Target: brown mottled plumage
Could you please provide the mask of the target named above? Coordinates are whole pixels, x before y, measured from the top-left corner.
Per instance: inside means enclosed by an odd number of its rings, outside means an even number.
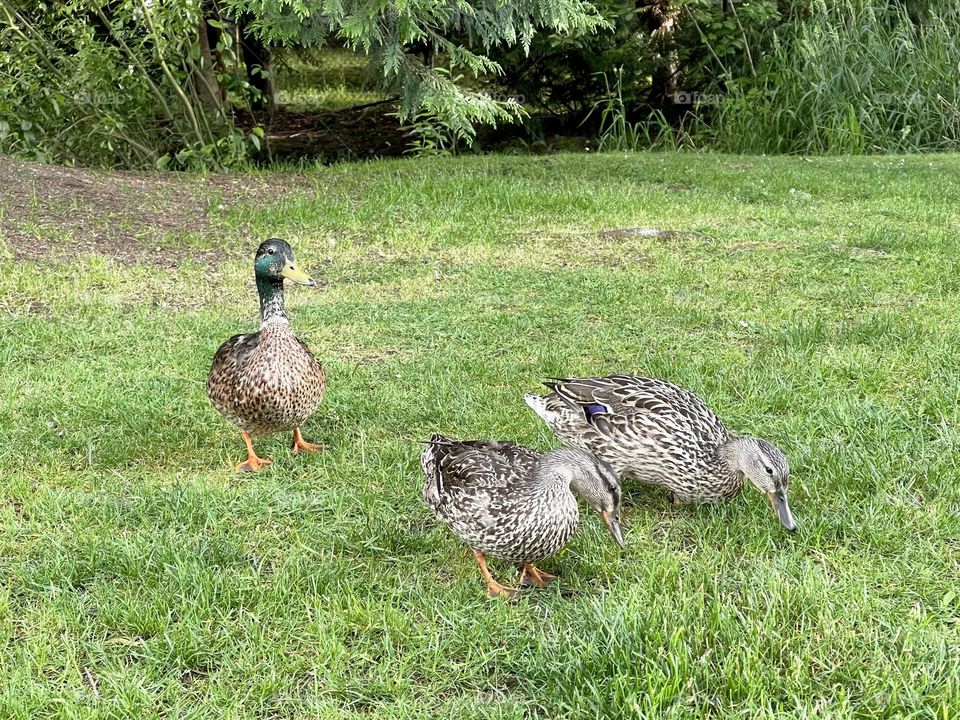
[[[526,395],[526,402],[564,442],[587,450],[611,465],[621,478],[629,477],[667,489],[674,503],[713,503],[736,496],[747,479],[766,495],[782,525],[790,531],[797,527],[788,504],[789,463],[782,451],[764,440],[732,434],[701,399],[691,392],[663,380],[622,375],[609,377],[565,379],[546,383],[552,392],[546,396]]]
[[[508,442],[496,441],[455,441],[435,433],[420,456],[425,478],[422,497],[439,519],[473,550],[491,595],[512,596],[516,590],[497,583],[487,569],[485,555],[523,566],[522,582],[526,578],[540,587],[552,577],[534,566],[554,554],[570,540],[579,523],[579,508],[572,489],[599,511],[618,544],[623,545],[619,522],[620,486],[611,468],[584,450],[565,448],[543,453]]]
[[[298,451],[316,451],[320,446],[305,442],[298,429],[322,402],[325,386],[325,377],[322,367],[304,343],[295,337],[284,312],[283,295],[283,278],[300,284],[315,285],[308,275],[295,267],[292,249],[283,240],[271,239],[260,245],[255,256],[255,271],[261,306],[261,326],[259,332],[236,335],[222,344],[215,355],[207,382],[207,393],[212,404],[227,419],[239,427],[247,447],[249,457],[237,466],[237,471],[254,471],[271,462],[254,453],[251,437],[293,430],[293,450]]]

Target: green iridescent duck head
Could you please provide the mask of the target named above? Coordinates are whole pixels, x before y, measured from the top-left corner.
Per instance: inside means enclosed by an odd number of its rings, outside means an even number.
[[[285,323],[283,283],[285,279],[298,284],[313,287],[317,284],[310,276],[296,265],[292,249],[288,243],[278,238],[272,238],[263,242],[257,250],[254,261],[256,282],[261,308],[261,326],[278,322]]]
[[[315,281],[305,272],[296,265],[291,246],[284,240],[277,238],[270,238],[260,245],[255,256],[255,272],[258,284],[262,281],[280,283],[287,279],[295,283],[312,287],[316,285]]]

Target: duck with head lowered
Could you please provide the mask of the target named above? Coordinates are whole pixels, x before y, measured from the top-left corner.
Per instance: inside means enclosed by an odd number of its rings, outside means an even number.
[[[491,596],[513,597],[517,589],[502,585],[493,578],[486,564],[486,555],[520,566],[522,570],[520,585],[527,581],[542,588],[553,576],[537,568],[535,564],[555,554],[570,540],[579,523],[579,508],[573,489],[599,512],[616,542],[622,547],[623,541],[619,519],[621,494],[618,480],[611,468],[588,452],[571,447],[542,453],[523,446],[501,441],[457,441],[434,433],[422,453],[421,462],[424,474],[423,499],[438,518],[472,549]]]
[[[283,431],[293,431],[292,450],[316,452],[321,446],[304,441],[299,428],[322,402],[326,381],[323,369],[305,344],[294,336],[284,310],[284,280],[312,287],[316,284],[295,262],[291,246],[283,240],[273,238],[265,241],[257,249],[254,260],[255,279],[260,301],[261,324],[258,332],[235,335],[222,344],[214,356],[206,386],[209,400],[221,414],[239,428],[247,449],[247,459],[237,465],[236,472],[253,472],[272,462],[256,455],[251,438]]]
[[[564,442],[587,450],[611,465],[620,476],[663,487],[669,492],[672,503],[713,503],[736,496],[746,480],[764,493],[783,527],[794,532],[796,524],[788,503],[787,492],[790,475],[789,462],[781,450],[767,441],[730,432],[716,414],[695,394],[666,381],[641,377],[620,375],[556,380],[544,383],[552,392],[546,396],[525,395],[526,402]]]

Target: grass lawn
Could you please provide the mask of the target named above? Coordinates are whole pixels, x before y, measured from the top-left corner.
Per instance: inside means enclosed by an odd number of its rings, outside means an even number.
[[[0,716],[7,718],[423,718],[960,717],[960,372],[960,157],[777,158],[642,154],[392,161],[317,168],[291,192],[220,205],[211,189],[208,229],[188,227],[148,241],[172,262],[120,263],[87,252],[6,262],[0,281]],[[800,532],[783,532],[762,495],[749,488],[725,506],[673,509],[656,489],[628,486],[623,517],[627,547],[620,552],[592,511],[567,550],[542,565],[561,580],[510,603],[488,600],[472,556],[422,505],[418,442],[434,430],[461,437],[501,437],[547,449],[557,443],[521,400],[544,376],[633,372],[663,377],[695,390],[734,428],[768,439],[786,450],[794,472],[789,494]],[[303,430],[307,439],[330,447],[319,456],[292,455],[285,435],[257,443],[274,464],[253,477],[231,473],[244,452],[240,437],[208,404],[203,387],[211,356],[225,337],[257,326],[251,252],[269,234],[286,238],[323,288],[288,290],[287,304],[294,328],[324,362],[331,380],[325,404]],[[610,230],[640,227],[671,231],[656,237]],[[57,228],[28,224],[40,242]],[[495,563],[498,578],[512,580],[512,570]]]
[[[363,56],[341,48],[326,48],[321,51],[282,54],[276,65],[279,105],[285,108],[300,111],[338,110],[352,106],[384,99],[385,94],[377,89],[377,77],[369,72],[369,59]]]

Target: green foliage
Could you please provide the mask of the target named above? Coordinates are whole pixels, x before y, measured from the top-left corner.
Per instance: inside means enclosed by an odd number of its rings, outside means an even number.
[[[836,3],[814,2],[807,15],[773,32],[769,51],[757,60],[756,76],[729,73],[719,91],[726,94],[715,113],[706,114],[692,132],[699,142],[724,151],[777,153],[860,153],[953,150],[960,148],[960,46],[957,42],[960,7],[951,2],[931,2],[922,8],[884,0],[845,0]]]
[[[641,123],[631,123],[627,118],[627,109],[623,98],[622,87],[623,68],[617,68],[613,71],[615,79],[612,89],[606,73],[602,73],[606,96],[596,102],[590,112],[599,111],[599,151],[635,151],[640,149],[643,136]],[[584,122],[589,121],[589,114]]]
[[[659,61],[650,66],[654,85],[667,57],[677,71],[674,94],[660,99],[630,86],[630,72],[619,75],[615,93],[607,90],[593,101],[601,144],[607,148],[654,147],[708,148],[741,152],[856,153],[954,149],[960,146],[960,49],[954,38],[960,25],[960,7],[943,0],[910,3],[849,0],[837,3],[762,0],[724,4],[709,0],[644,3],[645,13],[656,6],[658,17],[672,19],[671,32],[660,34],[659,45],[647,48]],[[574,76],[575,72],[561,63],[553,71]],[[616,26],[621,33],[627,21],[622,18]]]
[[[221,32],[219,45],[212,49],[219,63],[205,75],[198,38],[199,4],[187,0],[148,3],[128,0],[106,4],[97,0],[81,0],[21,7],[9,0],[0,0],[0,151],[59,163],[129,167],[226,167],[238,164],[258,149],[262,131],[244,134],[233,127],[229,103],[246,100],[254,90],[237,69],[237,56],[229,32]],[[217,98],[213,103],[203,101],[202,96]]]
[[[458,139],[454,131],[440,118],[426,111],[419,111],[402,129],[413,137],[406,153],[419,157],[450,157],[458,152]]]
[[[770,44],[770,33],[801,11],[800,7],[780,7],[784,4],[775,0],[753,0],[729,3],[725,5],[717,0],[679,0],[676,4],[679,9],[679,27],[673,42],[683,74],[684,89],[703,92],[714,87],[716,77],[731,78],[750,77],[756,75],[755,56],[763,54]]]
[[[708,148],[740,152],[856,153],[954,149],[960,146],[960,45],[956,41],[956,28],[960,27],[960,6],[945,0],[908,1],[855,0],[827,3],[819,0],[762,0],[722,3],[712,0],[653,0],[641,3],[598,3],[598,10],[614,29],[609,34],[568,36],[542,35],[535,39],[527,65],[514,49],[498,57],[506,69],[501,81],[509,91],[521,94],[533,115],[543,111],[569,117],[585,113],[594,123],[602,147],[621,149],[644,147]],[[616,73],[613,91],[606,81]]]
[[[731,5],[728,11],[716,0],[648,0],[644,2],[603,1],[594,4],[612,30],[608,32],[567,35],[545,34],[535,37],[528,58],[517,49],[508,49],[496,57],[504,67],[504,77],[492,80],[512,92],[522,96],[531,108],[578,122],[600,103],[606,102],[609,94],[596,79],[619,69],[619,95],[628,116],[637,119],[671,110],[675,98],[666,92],[677,82],[679,90],[697,94],[714,85],[717,76],[754,74],[751,49],[761,45],[769,30],[783,22],[777,0],[755,0]]]
[[[590,117],[602,124],[594,128],[602,140],[612,141],[606,122],[615,106],[622,138],[626,132],[634,137],[627,145],[666,142],[666,138],[691,120],[687,116],[698,111],[686,98],[701,96],[708,91],[715,93],[717,78],[751,76],[755,73],[752,53],[769,41],[769,32],[793,13],[773,0],[758,0],[730,5],[728,10],[718,0],[648,0],[644,2],[605,1],[596,3],[598,11],[612,29],[608,32],[568,35],[544,34],[536,37],[527,58],[515,47],[495,56],[504,68],[504,76],[491,81],[523,98],[533,115],[545,114],[562,119],[561,127],[570,128]],[[596,78],[606,78],[617,73],[616,94]],[[609,108],[607,113],[596,112],[600,106]]]
[[[462,71],[474,77],[500,75],[504,70],[488,54],[497,47],[518,46],[527,52],[540,28],[567,35],[595,32],[608,25],[591,3],[581,0],[523,0],[508,3],[492,0],[452,3],[427,0],[412,2],[385,2],[371,0],[225,0],[232,13],[252,12],[256,17],[253,26],[271,43],[316,46],[336,42],[371,56],[377,63],[387,88],[401,95],[399,115],[406,120],[422,110],[437,118],[460,139],[469,141],[475,136],[477,124],[494,125],[523,117],[521,105],[511,98],[496,98],[451,79]],[[436,54],[447,72],[442,72],[410,51],[417,48]]]
[[[528,51],[521,47],[504,48],[494,55],[504,72],[491,80],[499,89],[522,98],[522,102],[533,111],[564,119],[571,127],[580,122],[605,95],[596,78],[619,69],[618,87],[625,104],[631,110],[644,102],[650,90],[650,79],[658,64],[657,54],[658,42],[645,28],[645,18],[635,2],[616,0],[602,0],[593,4],[610,29],[599,32],[559,33],[538,34],[533,40]]]

